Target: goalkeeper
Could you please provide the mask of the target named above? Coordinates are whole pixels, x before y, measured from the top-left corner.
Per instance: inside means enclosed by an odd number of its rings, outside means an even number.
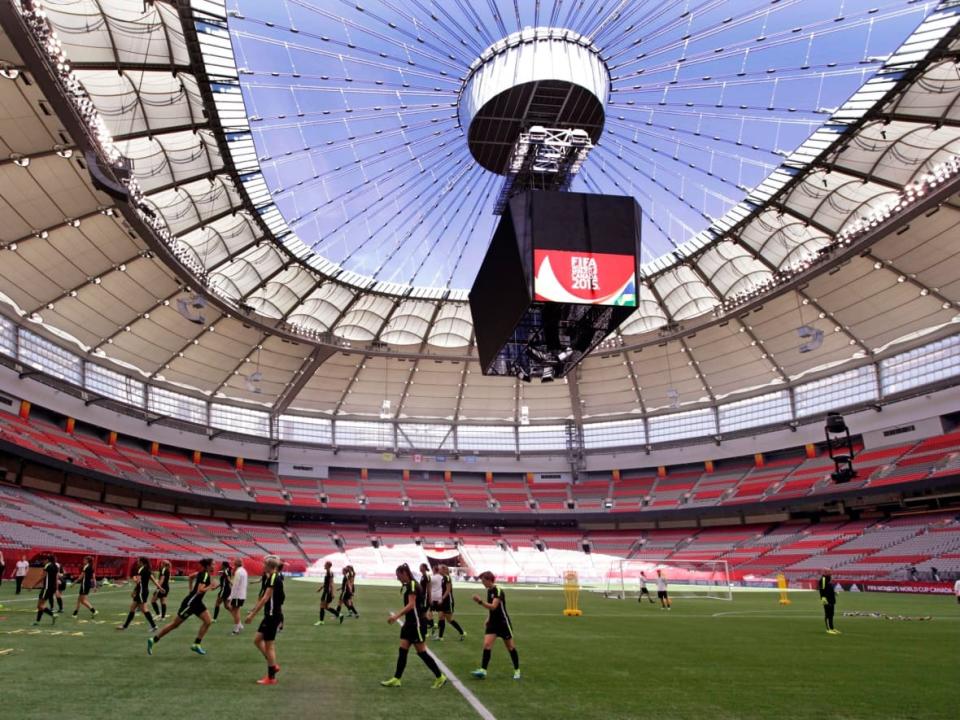
[[[836,635],[842,634],[834,626],[834,616],[836,601],[836,594],[834,585],[832,581],[831,573],[830,569],[824,569],[823,573],[819,580],[818,587],[820,597],[823,607],[827,634]]]

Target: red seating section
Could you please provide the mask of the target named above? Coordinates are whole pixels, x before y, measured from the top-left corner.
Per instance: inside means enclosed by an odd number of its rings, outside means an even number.
[[[413,472],[403,481],[401,469],[374,470],[363,480],[357,468],[331,468],[328,478],[278,477],[272,465],[248,461],[239,470],[232,460],[204,455],[196,464],[190,451],[164,447],[155,456],[141,443],[123,438],[113,446],[85,429],[69,434],[62,428],[39,417],[26,420],[0,410],[0,439],[19,448],[105,475],[178,492],[278,506],[356,508],[362,503],[369,509],[401,512],[408,509],[438,512],[462,511],[513,513],[600,512],[617,513],[685,508],[783,502],[834,491],[894,485],[960,473],[960,431],[916,442],[860,451],[856,457],[857,479],[839,489],[829,478],[834,465],[824,453],[808,459],[799,450],[785,451],[757,468],[752,457],[720,461],[711,473],[699,466],[669,467],[661,478],[654,469],[622,470],[616,481],[612,472],[593,471],[576,483],[530,481],[522,473],[495,473],[489,484],[483,473],[453,472],[448,481],[438,472]]]

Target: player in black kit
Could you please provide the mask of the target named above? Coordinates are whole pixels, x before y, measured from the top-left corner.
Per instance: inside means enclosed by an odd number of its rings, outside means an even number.
[[[62,565],[54,560],[58,570],[57,585],[55,596],[55,600],[57,605],[57,614],[63,614],[63,593],[66,589],[66,575]]]
[[[217,621],[221,605],[227,606],[230,596],[232,584],[232,569],[229,561],[222,561],[219,576],[219,590],[215,604],[213,615],[213,622]]]
[[[434,658],[427,653],[425,638],[426,628],[422,612],[426,590],[420,587],[415,580],[408,565],[404,563],[396,568],[396,575],[402,586],[402,594],[403,608],[396,613],[391,613],[387,623],[392,624],[402,618],[403,622],[401,630],[398,657],[394,676],[380,683],[385,687],[400,687],[410,645],[414,646],[419,657],[436,678],[432,685],[432,689],[439,689],[446,684],[447,678],[440,670]]]
[[[442,641],[444,638],[445,627],[448,622],[458,631],[460,640],[464,641],[465,633],[460,625],[454,618],[455,606],[452,580],[448,566],[441,564],[438,569],[441,576],[441,590],[442,594],[439,606],[439,610],[440,618],[438,624],[438,640]]]
[[[823,606],[825,623],[827,628],[826,633],[833,635],[838,635],[842,633],[834,627],[834,614],[836,602],[836,594],[830,571],[829,569],[825,569],[819,581],[818,586],[819,595]]]
[[[353,600],[355,588],[354,582],[355,576],[355,571],[351,565],[346,565],[343,570],[340,594],[336,609],[332,611],[338,618],[341,625],[346,617],[341,610],[342,606],[346,606],[351,616],[359,619],[359,614],[355,608]]]
[[[97,610],[89,603],[88,597],[95,586],[95,573],[92,556],[85,556],[79,579],[79,585],[77,601],[75,609],[72,613],[73,617],[77,617],[80,607],[83,606],[90,610],[94,618],[97,614]]]
[[[193,614],[201,620],[202,624],[190,649],[200,655],[207,655],[202,646],[202,640],[212,623],[212,619],[208,610],[203,602],[206,591],[218,589],[212,582],[211,571],[213,563],[212,558],[205,558],[200,561],[200,570],[190,576],[191,582],[190,591],[181,603],[178,613],[169,624],[165,626],[155,635],[147,640],[147,654],[152,656],[154,646],[167,634],[178,627]]]
[[[56,593],[59,580],[59,569],[54,557],[52,554],[48,554],[43,557],[43,579],[38,600],[36,615],[36,619],[33,625],[38,625],[44,613],[50,615],[53,623],[57,621],[52,609]]]
[[[155,614],[159,615],[161,620],[166,618],[167,608],[167,604],[166,599],[169,594],[170,586],[171,564],[167,559],[161,562],[158,574],[157,589],[154,591],[151,604]]]
[[[326,561],[324,565],[325,572],[322,585],[317,592],[321,593],[319,616],[319,620],[313,625],[318,626],[324,625],[325,618],[325,614],[328,609],[333,614],[339,617],[340,615],[338,610],[330,609],[329,606],[333,599],[334,589],[334,576],[332,570],[332,562]]]
[[[245,622],[249,625],[262,608],[265,613],[255,635],[254,643],[267,662],[267,675],[257,681],[259,685],[277,685],[276,676],[280,669],[276,659],[275,643],[278,631],[282,628],[283,622],[282,608],[285,598],[281,560],[275,556],[267,556],[264,560],[264,573],[261,580],[258,602],[247,615]]]
[[[141,610],[152,631],[156,632],[157,627],[148,605],[148,600],[151,582],[156,585],[156,581],[153,576],[149,561],[146,557],[139,557],[135,571],[131,577],[134,583],[134,588],[131,594],[132,601],[124,624],[116,628],[120,630],[126,630],[134,618],[137,608]]]
[[[421,563],[419,567],[421,574],[419,582],[422,592],[424,600],[422,611],[428,633],[432,637],[435,631],[435,626],[430,599],[431,577],[429,564]]]
[[[491,572],[485,571],[479,577],[487,591],[485,602],[479,595],[473,595],[473,600],[488,609],[489,613],[485,630],[481,668],[474,670],[471,674],[475,677],[481,679],[486,677],[492,647],[497,637],[501,638],[509,652],[513,663],[514,669],[513,680],[519,680],[521,676],[519,666],[519,659],[513,638],[513,632],[506,605],[505,593],[495,585],[495,576]]]

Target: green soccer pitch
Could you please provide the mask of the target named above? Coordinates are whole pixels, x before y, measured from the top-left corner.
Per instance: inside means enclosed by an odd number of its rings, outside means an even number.
[[[474,680],[469,673],[479,665],[484,612],[469,600],[476,588],[457,587],[458,619],[469,634],[463,643],[448,626],[446,640],[428,645],[496,719],[543,718],[611,719],[842,718],[957,718],[960,711],[960,606],[953,597],[840,593],[837,612],[838,637],[825,634],[819,601],[814,593],[793,593],[790,607],[778,607],[776,593],[736,593],[734,601],[675,600],[672,612],[634,600],[609,600],[585,592],[581,597],[584,617],[564,619],[562,592],[505,587],[521,660],[522,680],[513,682],[509,657],[501,643],[495,647],[487,680]],[[0,586],[0,713],[8,718],[181,718],[207,715],[218,718],[391,718],[417,716],[448,719],[480,717],[454,685],[431,691],[432,677],[412,651],[401,689],[382,689],[378,682],[393,675],[399,629],[386,623],[388,611],[400,607],[399,588],[359,586],[356,602],[362,619],[316,627],[318,597],[315,584],[288,580],[284,630],[278,639],[279,685],[268,688],[254,684],[266,667],[252,643],[255,624],[234,638],[229,615],[222,613],[205,640],[206,657],[189,651],[199,621],[192,619],[157,645],[153,658],[146,655],[147,628],[140,615],[127,632],[115,632],[129,602],[129,588],[108,588],[91,596],[101,615],[92,623],[86,610],[73,620],[74,589],[65,593],[65,612],[52,627],[49,616],[33,629],[35,591],[14,599],[12,582]],[[905,621],[841,615],[854,610],[934,618],[928,621]],[[170,610],[174,612],[187,588],[179,581],[172,591]]]

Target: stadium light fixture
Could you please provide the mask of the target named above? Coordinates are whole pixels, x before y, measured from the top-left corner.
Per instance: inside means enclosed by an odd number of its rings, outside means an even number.
[[[177,310],[184,318],[192,323],[199,325],[206,325],[206,319],[202,312],[206,305],[206,300],[201,294],[194,294],[188,297],[177,299]]]
[[[798,349],[800,353],[807,353],[816,350],[823,344],[824,334],[823,330],[807,325],[801,325],[797,330],[797,334],[804,342],[800,345]]]

